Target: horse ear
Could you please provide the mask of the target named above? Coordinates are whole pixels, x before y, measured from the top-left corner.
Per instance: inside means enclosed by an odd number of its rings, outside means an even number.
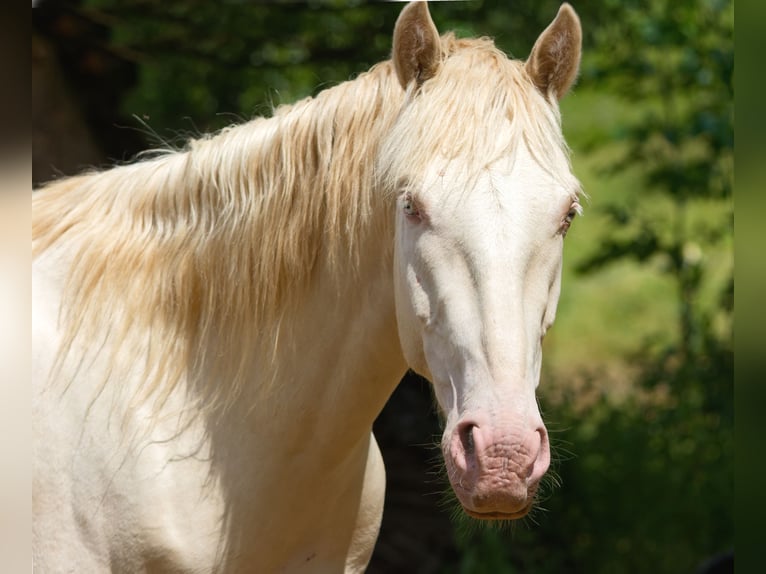
[[[406,89],[410,82],[414,80],[419,85],[435,75],[439,66],[441,52],[439,34],[431,18],[426,2],[412,2],[403,9],[397,21],[394,29],[392,58],[396,73],[402,87]]]
[[[581,55],[582,32],[579,18],[574,10],[567,2],[561,6],[555,19],[542,33],[537,40],[525,65],[526,71],[539,90],[547,97],[561,99],[573,84],[578,72]]]

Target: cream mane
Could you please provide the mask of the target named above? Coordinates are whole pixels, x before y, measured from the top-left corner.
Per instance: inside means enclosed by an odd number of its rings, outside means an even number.
[[[361,76],[291,106],[279,107],[271,119],[259,119],[189,143],[185,150],[105,171],[58,181],[33,194],[33,243],[35,256],[68,248],[73,255],[63,302],[62,358],[75,343],[110,339],[114,362],[129,349],[142,349],[147,359],[147,393],[162,403],[183,378],[201,369],[209,380],[225,381],[203,400],[233,400],[252,368],[253,357],[274,354],[281,322],[308,289],[319,268],[337,275],[353,272],[367,235],[393,231],[393,216],[383,229],[371,225],[374,213],[391,213],[390,193],[396,193],[403,179],[416,177],[437,156],[466,158],[477,173],[523,140],[540,162],[555,174],[569,174],[568,155],[560,130],[558,111],[533,86],[521,63],[510,60],[487,39],[458,40],[449,34],[442,38],[442,64],[438,74],[418,89],[401,90],[391,62],[383,62]],[[515,127],[513,141],[501,142],[490,136],[501,118],[511,118]]]
[[[466,166],[467,182],[500,158],[513,155],[516,146],[523,142],[542,166],[567,189],[580,194],[579,182],[572,175],[568,147],[563,137],[558,104],[553,104],[534,88],[522,61],[511,60],[487,38],[459,39],[447,33],[442,39],[442,63],[436,77],[422,86],[422,97],[413,99],[412,104],[403,109],[400,119],[389,133],[382,149],[379,175],[382,181],[397,184],[403,180],[416,180],[424,174],[429,163],[439,156],[448,159],[459,158]],[[512,122],[509,139],[498,139],[498,128],[506,118]]]

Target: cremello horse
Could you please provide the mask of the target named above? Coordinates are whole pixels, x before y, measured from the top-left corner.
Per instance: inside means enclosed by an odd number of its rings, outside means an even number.
[[[405,6],[394,30],[392,58],[357,78],[255,121],[191,142],[185,150],[51,184],[34,195],[34,564],[37,572],[357,572],[365,569],[375,544],[383,509],[385,468],[370,428],[407,366],[431,379],[446,422],[442,444],[449,479],[466,513],[479,519],[515,519],[528,513],[550,458],[548,436],[536,403],[543,334],[552,323],[559,295],[563,239],[580,204],[561,131],[558,103],[576,77],[582,36],[577,15],[566,3],[539,38],[527,62],[511,61],[488,40],[439,36],[424,3]]]

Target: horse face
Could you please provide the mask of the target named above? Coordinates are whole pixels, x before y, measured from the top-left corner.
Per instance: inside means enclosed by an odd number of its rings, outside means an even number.
[[[432,381],[438,403],[446,417],[442,446],[450,481],[467,514],[481,518],[515,519],[526,514],[531,507],[539,481],[549,467],[549,439],[536,402],[535,390],[539,382],[542,338],[554,319],[560,288],[563,238],[578,207],[575,191],[565,188],[535,161],[523,142],[519,144],[513,158],[498,161],[468,182],[460,175],[466,171],[457,160],[437,162],[419,185],[399,192],[395,254],[396,307],[400,338],[409,366]]]
[[[523,127],[525,114],[546,117],[573,84],[580,61],[581,31],[578,17],[569,4],[563,4],[553,22],[542,32],[516,81],[508,84],[509,62],[496,56],[461,60],[459,50],[440,40],[425,3],[412,3],[403,10],[395,27],[392,59],[398,79],[408,95],[406,106],[383,149],[384,169],[389,181],[399,181],[395,255],[395,297],[400,340],[410,367],[431,379],[446,422],[442,447],[451,484],[467,513],[478,518],[515,519],[527,514],[550,460],[549,439],[536,403],[535,390],[539,382],[542,338],[553,321],[559,295],[563,238],[577,209],[577,186],[564,154],[557,122],[548,121],[547,140],[541,143],[539,123],[527,133]],[[519,100],[498,110],[496,104],[519,90],[537,104],[533,111]],[[405,175],[407,163],[422,168],[417,177]],[[474,118],[472,126],[456,122],[455,113]],[[486,86],[503,87],[487,96]],[[453,150],[470,150],[465,158]]]

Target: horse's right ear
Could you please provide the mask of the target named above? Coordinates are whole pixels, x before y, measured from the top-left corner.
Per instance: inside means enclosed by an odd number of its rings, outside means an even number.
[[[403,9],[396,23],[394,31],[392,59],[396,73],[402,87],[406,89],[413,80],[419,85],[436,74],[439,66],[441,50],[439,34],[431,18],[426,2],[412,2]]]

